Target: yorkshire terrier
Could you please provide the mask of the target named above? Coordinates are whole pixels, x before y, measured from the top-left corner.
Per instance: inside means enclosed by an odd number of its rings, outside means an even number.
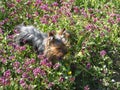
[[[36,54],[41,54],[48,58],[50,60],[55,59],[53,60],[58,59],[62,59],[67,52],[68,50],[67,51],[67,46],[68,38],[70,35],[65,29],[61,30],[60,31],[56,33],[55,31],[52,31],[48,33],[44,33],[39,30],[33,26],[26,26],[23,24],[19,25],[14,28],[19,31],[18,32],[15,36],[14,38],[16,43],[21,46],[25,44],[27,44],[32,45],[35,50],[38,53]]]

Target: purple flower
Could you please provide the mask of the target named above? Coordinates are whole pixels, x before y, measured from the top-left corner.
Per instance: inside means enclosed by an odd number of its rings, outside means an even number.
[[[15,4],[11,3],[8,2],[7,5],[10,9],[11,8],[15,7]]]
[[[59,82],[63,82],[64,80],[64,78],[62,76],[59,78]]]
[[[38,58],[42,60],[45,58],[44,55],[38,55]]]
[[[30,61],[30,64],[34,64],[35,63],[35,59],[32,58]]]
[[[104,31],[103,33],[102,31],[100,34],[101,37],[104,37],[105,35]]]
[[[59,3],[55,2],[51,4],[54,6],[58,6],[58,4]]]
[[[120,21],[120,17],[119,17],[116,19],[117,23],[119,23]]]
[[[25,72],[22,74],[22,78],[27,78],[28,76],[29,75]]]
[[[24,79],[22,78],[19,82],[20,84],[25,83]]]
[[[52,65],[53,64],[49,61],[48,60],[46,57],[45,59],[41,60],[40,65],[47,66],[47,67],[51,67]]]
[[[47,63],[47,59],[43,59],[42,61],[41,59],[40,65],[46,65]]]
[[[48,24],[48,19],[44,17],[41,17],[40,19],[41,23],[46,24]]]
[[[89,86],[87,84],[84,88],[84,90],[90,90]]]
[[[11,60],[15,59],[15,56],[10,56],[9,59]]]
[[[95,28],[96,27],[92,24],[87,24],[89,25],[85,26],[86,31],[87,30],[91,30]]]
[[[76,6],[73,8],[75,13],[78,13],[79,12],[79,8]]]
[[[27,18],[32,18],[32,15],[28,13],[26,15]]]
[[[65,11],[65,15],[69,17],[72,15],[71,12],[67,11],[66,13]]]
[[[7,62],[8,61],[4,58],[1,59],[1,60],[3,64],[6,64]]]
[[[13,67],[16,69],[20,67],[20,62],[17,61],[13,63]]]
[[[87,18],[88,16],[87,12],[83,9],[85,8],[82,8],[80,11],[83,16]]]
[[[21,74],[23,71],[20,69],[18,69],[17,68],[16,73]]]
[[[34,69],[31,67],[26,67],[26,71],[30,72],[31,71]]]
[[[91,63],[87,63],[86,68],[89,69],[91,68]]]
[[[35,16],[39,16],[39,13],[37,11],[33,14],[35,14]]]
[[[50,82],[48,85],[48,88],[51,88],[54,84],[54,82]]]
[[[103,56],[107,55],[106,54],[106,52],[107,51],[104,50],[100,51],[100,55]]]
[[[15,37],[12,35],[8,35],[7,38],[11,40],[12,39]]]
[[[26,49],[26,47],[24,46],[22,46],[18,49],[21,51],[27,50]]]
[[[98,18],[93,18],[93,22],[97,22],[98,20]]]
[[[10,79],[8,79],[4,77],[0,77],[0,85],[7,86],[5,85],[10,85]]]
[[[31,3],[31,0],[29,0],[25,3],[28,5],[32,4]]]
[[[5,11],[5,9],[4,8],[0,8],[0,10],[3,14]]]
[[[30,60],[26,60],[24,64],[25,67],[29,65],[30,65],[31,61],[30,63]]]
[[[10,74],[11,76],[10,70],[8,70],[4,72],[3,75],[5,78],[10,78]]]
[[[58,18],[58,15],[55,15],[51,17],[53,23],[56,23]]]
[[[41,9],[47,11],[49,10],[48,5],[49,4],[44,4],[40,6]]]
[[[108,22],[112,24],[115,24],[115,21],[113,19],[109,19]]]
[[[33,72],[34,76],[36,77],[40,75],[42,76],[46,76],[44,75],[46,74],[44,70],[42,70],[38,67],[34,69]]]
[[[17,3],[18,1],[18,3],[22,1],[20,0],[16,0]]]
[[[33,71],[34,76],[36,77],[40,74],[41,70],[38,66],[37,69],[36,67]]]
[[[36,6],[38,6],[42,4],[42,1],[40,0],[36,0],[35,5]]]
[[[110,16],[111,17],[113,17],[117,15],[115,13],[111,13]]]
[[[10,13],[10,16],[12,16],[16,14],[17,13],[15,9],[14,11]]]
[[[21,80],[19,82],[21,86],[25,88],[27,85],[24,79],[22,77]]]
[[[61,64],[57,63],[53,66],[53,70],[54,68],[55,70],[59,68],[61,66],[59,65]]]

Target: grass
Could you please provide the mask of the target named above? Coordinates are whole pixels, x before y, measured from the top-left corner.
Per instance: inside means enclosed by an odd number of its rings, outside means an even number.
[[[0,89],[7,90],[26,90],[24,89],[33,90],[42,90],[46,89],[51,90],[106,90],[120,90],[120,79],[119,75],[120,63],[120,16],[119,10],[120,5],[119,0],[74,0],[76,1],[71,0],[56,4],[52,2],[56,0],[30,0],[32,1],[24,0],[2,0],[0,3],[0,71],[1,69],[0,76]],[[13,40],[13,36],[15,33],[14,27],[24,22],[28,25],[33,25],[39,29],[44,32],[48,32],[52,30],[56,30],[56,31],[60,30],[64,28],[69,31],[71,35],[70,40],[70,46],[68,54],[64,58],[64,59],[58,62],[60,65],[58,69],[54,69],[47,65],[51,62],[47,62],[44,66],[39,64],[42,60],[36,53],[32,51],[31,46],[28,45],[17,47]],[[40,74],[37,70],[43,71]],[[37,75],[34,74],[37,73]]]

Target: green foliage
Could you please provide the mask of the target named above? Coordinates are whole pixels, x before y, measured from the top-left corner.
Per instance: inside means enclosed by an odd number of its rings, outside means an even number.
[[[51,90],[107,90],[118,90],[120,87],[119,73],[120,65],[120,15],[119,10],[120,4],[120,0],[74,0],[64,0],[60,4],[59,0],[2,0],[0,3],[0,71],[1,69],[0,76],[0,89],[9,90],[23,90],[27,89],[34,90],[42,90],[46,89]],[[46,64],[39,64],[46,59],[40,56],[35,53],[31,46],[27,45],[23,46],[19,46],[15,45],[13,38],[15,31],[14,29],[16,25],[20,24],[24,22],[28,25],[32,25],[37,27],[39,29],[44,32],[48,32],[53,30],[57,31],[65,28],[65,29],[69,31],[71,35],[69,40],[70,42],[69,53],[65,56],[63,60],[59,61],[55,64],[59,67],[54,69],[50,62],[46,62]],[[54,3],[54,1],[58,1],[58,4]],[[38,74],[39,70],[41,72]],[[6,81],[3,83],[4,79]]]

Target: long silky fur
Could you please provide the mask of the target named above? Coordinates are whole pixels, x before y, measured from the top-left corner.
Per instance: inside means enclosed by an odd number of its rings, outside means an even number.
[[[19,33],[15,35],[15,42],[19,45],[23,45],[27,43],[28,44],[32,45],[34,48],[35,49],[36,49],[38,54],[43,54],[43,52],[45,47],[44,43],[45,45],[45,40],[44,42],[45,38],[49,37],[47,36],[48,35],[44,33],[37,29],[33,26],[26,26],[22,24],[17,26],[16,25],[15,29],[18,30]]]

